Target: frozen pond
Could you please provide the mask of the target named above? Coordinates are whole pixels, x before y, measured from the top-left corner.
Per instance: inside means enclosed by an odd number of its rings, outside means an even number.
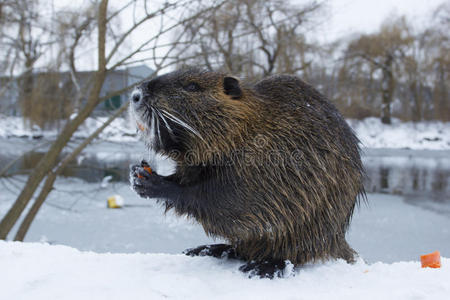
[[[138,143],[120,144],[103,142],[89,147],[80,160],[68,168],[63,174],[68,177],[57,180],[56,188],[40,212],[27,237],[26,241],[45,241],[73,246],[79,249],[101,252],[153,252],[178,253],[186,248],[214,241],[203,233],[202,228],[193,221],[175,217],[171,214],[164,216],[163,209],[152,201],[139,199],[129,188],[127,182],[129,165],[145,157],[144,145]],[[417,260],[419,255],[439,249],[443,256],[450,257],[450,151],[433,151],[374,149],[366,149],[363,158],[367,173],[366,188],[368,192],[368,205],[362,204],[356,211],[348,237],[351,244],[367,262],[381,261],[390,262],[401,260]],[[23,184],[25,176],[18,175],[1,180],[0,207],[0,216],[4,214]],[[22,153],[32,148],[28,142],[18,139],[7,144],[1,141],[0,169]],[[12,172],[26,173],[35,163],[41,154],[35,151],[28,154],[13,165]],[[125,199],[127,206],[119,210],[105,209],[106,198],[113,194],[121,194]],[[113,181],[106,189],[99,186],[103,177],[113,175]]]

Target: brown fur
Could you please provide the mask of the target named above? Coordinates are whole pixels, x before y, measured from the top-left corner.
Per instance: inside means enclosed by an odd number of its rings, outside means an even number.
[[[184,190],[179,198],[167,195],[166,203],[167,209],[174,208],[177,213],[192,216],[202,225],[207,234],[224,238],[234,245],[239,256],[246,260],[263,261],[269,259],[289,260],[296,265],[332,258],[342,258],[350,262],[354,261],[354,252],[346,242],[345,237],[354,208],[360,196],[364,196],[362,167],[357,138],[333,105],[313,88],[296,77],[283,75],[269,77],[253,85],[240,81],[239,86],[242,93],[238,98],[226,93],[224,82],[226,74],[188,69],[167,74],[143,86],[144,94],[152,92],[153,107],[175,115],[197,130],[201,138],[188,131],[181,131],[177,146],[158,145],[156,150],[172,156],[178,163],[177,172],[168,179]],[[182,88],[193,81],[202,89],[191,93]]]

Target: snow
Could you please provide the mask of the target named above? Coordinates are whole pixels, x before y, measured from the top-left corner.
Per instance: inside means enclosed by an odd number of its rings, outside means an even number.
[[[102,180],[101,184],[100,182],[100,187],[103,188],[107,188],[110,181],[112,180],[113,176],[105,176]]]
[[[221,241],[207,237],[203,229],[198,223],[184,217],[178,217],[170,212],[164,215],[164,208],[154,200],[140,198],[130,187],[128,183],[122,182],[110,182],[107,188],[102,188],[100,182],[88,183],[80,179],[58,177],[55,183],[55,189],[49,196],[37,215],[26,237],[25,241],[29,242],[46,241],[52,244],[64,244],[81,250],[101,252],[124,252],[128,253],[139,252],[161,252],[173,254],[177,254],[188,248]],[[0,179],[0,220],[16,198],[25,180],[25,176],[15,176],[10,179]],[[107,209],[107,199],[114,195],[120,195],[124,200],[124,207],[120,209]]]
[[[382,124],[380,120],[376,118],[367,118],[363,120],[348,120],[349,124],[353,129],[365,148],[399,148],[418,149],[441,150],[450,149],[450,122],[445,123],[441,122],[421,122],[417,123],[407,122],[402,122],[398,119],[394,119],[391,125]]]
[[[24,124],[23,119],[19,117],[0,115],[0,137],[21,137],[34,138],[43,137],[46,139],[54,139],[58,134],[58,129],[45,130],[41,130],[37,125],[30,129]],[[125,118],[117,118],[106,128],[100,133],[99,138],[103,140],[115,142],[134,142],[139,140],[136,134],[136,128],[131,125],[129,120]],[[109,117],[90,117],[81,125],[79,129],[74,135],[75,138],[86,138],[105,122]],[[62,124],[60,129],[62,130]]]
[[[207,257],[190,257],[182,255],[158,254],[100,254],[92,252],[84,252],[65,246],[52,246],[47,244],[8,242],[0,242],[0,272],[1,294],[3,299],[136,299],[309,299],[437,299],[448,299],[450,292],[450,259],[442,258],[442,269],[421,268],[418,261],[405,262],[365,264],[361,259],[354,265],[347,264],[343,261],[335,261],[313,264],[287,272],[286,277],[272,280],[254,278],[250,279],[238,270],[241,262],[234,260],[219,259]]]
[[[390,263],[405,260],[417,260],[420,255],[439,250],[443,256],[450,257],[450,222],[449,205],[440,203],[434,211],[427,206],[433,201],[421,201],[417,203],[409,203],[409,195],[403,200],[400,196],[376,194],[368,194],[368,205],[362,205],[355,211],[347,237],[349,243],[361,256],[365,260],[369,262],[376,262],[380,261]]]
[[[417,123],[407,122],[402,122],[397,119],[393,119],[393,125],[388,125],[382,124],[378,118],[369,118],[362,120],[348,120],[349,125],[353,128],[365,148],[398,148],[417,149],[446,150],[450,149],[450,122],[445,123],[441,122],[421,122]],[[0,137],[25,137],[29,138],[38,137],[43,137],[47,139],[55,138],[58,133],[58,130],[41,130],[36,127],[28,130],[20,117],[16,117],[0,115]],[[104,141],[117,142],[137,142],[139,138],[136,134],[136,129],[126,118],[118,118],[100,134],[99,138]],[[74,134],[75,138],[86,138],[108,118],[104,117],[98,117],[96,118],[88,118],[83,124],[79,130]]]

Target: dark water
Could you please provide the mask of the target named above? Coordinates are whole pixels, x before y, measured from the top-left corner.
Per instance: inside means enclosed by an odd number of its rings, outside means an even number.
[[[95,156],[88,156],[78,162],[73,162],[64,169],[61,176],[68,177],[73,177],[80,178],[88,182],[98,182],[107,176],[112,176],[112,181],[118,182],[121,181],[128,181],[129,166],[136,163],[137,159],[131,156],[130,154],[120,159],[108,160],[103,160],[99,159]],[[42,152],[31,152],[24,155],[8,170],[7,174],[28,174],[32,168],[33,169],[44,155]],[[10,161],[14,159],[11,155],[5,156],[0,155],[0,167],[5,165]]]
[[[427,197],[430,201],[443,202],[450,202],[450,169],[448,164],[444,165],[438,164],[435,160],[427,158],[415,159],[410,158],[402,161],[402,164],[395,164],[385,159],[367,157],[365,161],[366,172],[368,177],[365,184],[367,192],[395,194],[398,195],[407,195],[414,198]]]
[[[364,152],[363,161],[367,176],[365,184],[367,193],[383,193],[407,196],[408,201],[431,201],[441,203],[450,203],[450,151],[444,151],[384,150],[372,150]],[[83,160],[70,164],[63,172],[61,176],[81,178],[89,182],[98,182],[107,176],[112,176],[112,181],[128,181],[129,166],[139,161],[139,156],[128,154],[123,154],[115,158],[111,155],[107,154],[108,159],[104,159],[97,154],[85,155]],[[44,154],[39,152],[31,152],[26,154],[21,158],[9,169],[8,173],[27,173],[33,168]],[[15,158],[12,154],[4,155],[0,154],[0,169]]]
[[[383,193],[407,196],[404,200],[412,202],[421,200],[450,204],[450,152],[446,151],[411,151],[380,150],[376,151],[372,150],[362,158],[368,176],[365,184],[367,192],[374,193]]]

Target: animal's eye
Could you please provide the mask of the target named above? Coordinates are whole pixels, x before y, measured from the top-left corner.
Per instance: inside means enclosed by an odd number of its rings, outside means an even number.
[[[200,87],[197,83],[193,82],[192,82],[190,83],[189,83],[183,87],[186,91],[191,92],[195,92],[200,91],[201,88]]]

